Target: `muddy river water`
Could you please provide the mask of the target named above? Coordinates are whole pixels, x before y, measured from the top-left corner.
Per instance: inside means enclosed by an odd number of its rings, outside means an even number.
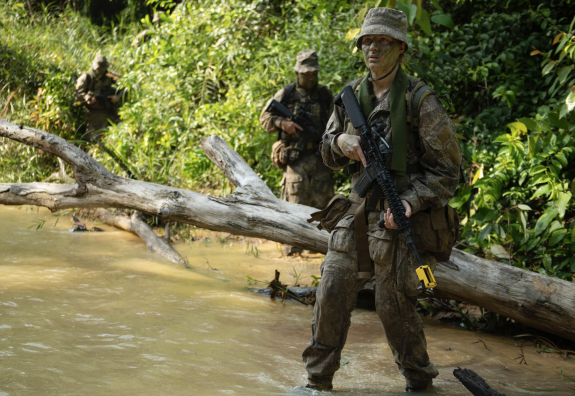
[[[25,395],[303,395],[313,393],[293,388],[306,383],[306,374],[301,361],[301,352],[310,340],[312,309],[292,301],[272,301],[249,290],[245,276],[270,281],[276,268],[282,273],[281,280],[292,284],[294,270],[302,274],[301,284],[311,284],[311,274],[319,275],[320,258],[283,259],[275,243],[256,244],[258,255],[246,254],[246,250],[255,250],[245,242],[222,239],[213,234],[212,239],[174,246],[191,262],[189,269],[170,263],[149,252],[136,236],[101,225],[105,232],[68,233],[69,220],[63,217],[54,228],[54,219],[47,210],[0,207],[0,396]],[[451,373],[457,367],[472,369],[486,379],[492,387],[507,395],[568,395],[575,392],[575,383],[560,376],[560,372],[575,378],[575,363],[550,354],[539,354],[531,345],[523,348],[527,364],[519,364],[520,349],[512,338],[471,332],[424,317],[430,357],[441,372],[430,395],[470,395]],[[397,395],[403,393],[404,381],[394,363],[376,312],[356,310],[342,359],[343,366],[334,379],[335,394],[372,395]],[[47,219],[46,224],[38,231],[27,228],[37,219]]]

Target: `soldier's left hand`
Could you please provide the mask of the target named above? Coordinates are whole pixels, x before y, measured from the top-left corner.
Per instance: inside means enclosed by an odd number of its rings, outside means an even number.
[[[118,95],[111,95],[107,97],[111,100],[111,102],[115,104],[116,103],[120,100],[120,96]]]
[[[385,227],[389,229],[393,229],[398,227],[398,226],[395,221],[390,209],[388,208],[387,212],[384,212],[384,215]],[[405,215],[408,219],[411,215],[411,208],[408,202],[404,200],[401,200],[402,203],[405,209]]]

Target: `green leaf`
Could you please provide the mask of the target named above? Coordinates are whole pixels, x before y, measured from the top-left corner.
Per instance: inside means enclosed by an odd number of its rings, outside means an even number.
[[[536,122],[540,131],[542,132],[551,130],[549,123],[548,123],[545,121],[541,120],[537,120]]]
[[[552,233],[551,237],[549,240],[549,246],[553,246],[560,242],[566,235],[567,234],[567,230],[563,228]]]
[[[559,129],[565,129],[565,130],[569,128],[569,124],[567,119],[565,118],[567,117],[560,118],[560,116],[557,111],[556,113],[555,111],[548,114],[548,118],[551,124]]]
[[[509,259],[509,252],[501,245],[495,244],[491,246],[490,250],[492,254],[499,258],[505,259]]]
[[[507,125],[511,130],[511,127],[515,128],[515,129],[526,133],[528,132],[527,128],[525,124],[520,122],[514,122]]]
[[[566,166],[568,165],[568,161],[564,153],[562,152],[558,152],[556,155],[556,159],[564,166]]]
[[[541,165],[536,165],[528,170],[528,174],[531,176],[533,176],[545,171],[547,169],[545,166]]]
[[[478,241],[481,242],[489,235],[492,230],[492,226],[491,225],[487,225],[481,230],[478,237]]]
[[[440,15],[435,15],[431,17],[431,20],[435,23],[442,25],[450,29],[454,29],[455,25],[451,17],[447,14],[442,14]]]
[[[444,12],[442,8],[439,4],[438,0],[431,0],[431,3],[443,14]]]
[[[566,99],[565,104],[566,102],[567,106],[569,112],[573,110],[575,107],[575,91],[572,91],[568,96]]]
[[[551,190],[551,186],[550,184],[546,184],[541,186],[535,191],[535,192],[531,198],[531,200],[532,200],[542,195],[549,193]]]
[[[571,66],[565,66],[559,71],[558,75],[560,83],[563,83],[573,69],[575,67]]]
[[[537,142],[539,138],[536,134],[535,136],[529,136],[528,141],[528,148],[529,156],[534,157],[537,151]]]
[[[526,211],[530,211],[532,210],[530,206],[523,204],[518,204],[518,208],[519,208]]]
[[[542,75],[544,76],[548,74],[556,65],[556,62],[554,61],[552,61],[546,64],[542,71]]]
[[[432,31],[431,26],[429,14],[425,9],[422,9],[420,18],[418,19],[418,23],[421,28],[426,34],[430,36],[432,35]]]
[[[405,13],[406,16],[408,21],[408,25],[411,25],[411,20],[412,22],[415,17],[415,13],[414,12],[412,16],[411,14],[412,10],[411,11],[411,7],[401,2],[397,2],[395,6],[395,8]]]
[[[507,90],[505,95],[508,106],[508,107],[512,107],[513,105],[516,101],[516,97],[515,93],[511,90]]]
[[[543,232],[548,226],[551,222],[558,214],[559,213],[557,209],[551,209],[542,214],[538,220],[535,226],[535,236],[537,236]]]
[[[572,192],[560,192],[559,194],[558,192],[558,197],[554,202],[555,207],[556,207],[561,218],[563,218],[564,217],[567,205],[572,196]]]
[[[537,123],[533,120],[529,118],[522,118],[518,119],[518,121],[524,124],[529,130],[534,131],[539,131]]]
[[[360,33],[361,29],[359,28],[349,29],[345,36],[345,40],[350,41],[352,40]]]
[[[524,212],[520,212],[520,216],[524,231],[524,235],[527,235],[527,217]]]

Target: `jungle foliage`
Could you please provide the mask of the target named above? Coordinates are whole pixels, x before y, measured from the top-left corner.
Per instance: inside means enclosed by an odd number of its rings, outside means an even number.
[[[104,140],[131,166],[139,179],[226,196],[233,189],[199,148],[199,138],[215,133],[223,137],[277,193],[282,174],[271,165],[270,150],[275,137],[264,133],[257,120],[263,105],[278,89],[294,80],[295,54],[304,47],[317,49],[321,63],[320,81],[336,92],[347,82],[365,73],[365,67],[353,41],[369,8],[386,5],[384,0],[365,2],[310,0],[283,2],[237,0],[185,1],[178,4],[168,0],[148,0],[146,7],[167,9],[159,24],[152,24],[150,13],[135,23],[123,13],[100,26],[71,7],[38,7],[32,17],[22,0],[8,0],[0,9],[0,115],[10,121],[39,127],[83,145],[95,158],[117,174],[123,171],[106,155],[83,141],[83,109],[73,106],[72,92],[76,78],[89,67],[92,58],[101,51],[112,63],[111,69],[122,74],[121,86],[127,88],[131,96],[121,110],[122,122],[110,128]],[[569,280],[575,271],[574,170],[575,45],[572,15],[565,15],[571,0],[501,2],[490,0],[460,1],[390,0],[388,5],[405,11],[410,21],[409,71],[427,80],[439,94],[449,94],[452,104],[445,102],[457,127],[469,179],[450,204],[458,209],[464,225],[459,248],[510,264]],[[55,159],[28,147],[4,140],[0,142],[1,182],[42,180],[56,169]],[[149,29],[149,39],[136,48],[132,39],[144,29]],[[350,188],[347,176],[342,172],[336,174],[340,191]]]

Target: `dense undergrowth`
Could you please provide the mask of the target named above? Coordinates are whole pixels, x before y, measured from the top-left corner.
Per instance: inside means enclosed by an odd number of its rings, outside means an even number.
[[[319,80],[336,92],[347,82],[366,72],[361,57],[354,49],[353,40],[369,7],[386,2],[328,2],[321,0],[296,0],[289,2],[227,0],[183,2],[176,6],[170,1],[150,1],[151,6],[161,5],[168,10],[159,26],[151,24],[149,16],[140,21],[126,22],[124,13],[115,21],[99,26],[70,8],[36,9],[32,18],[21,0],[9,0],[0,4],[0,117],[44,129],[80,144],[114,173],[123,173],[110,157],[83,142],[83,109],[73,106],[72,92],[76,78],[89,67],[92,58],[101,51],[112,63],[111,69],[122,74],[121,85],[131,93],[121,111],[122,123],[111,127],[104,139],[143,180],[222,195],[230,194],[232,187],[198,147],[201,136],[220,134],[277,193],[281,174],[271,165],[270,150],[275,137],[264,133],[257,119],[264,103],[277,89],[294,80],[293,63],[299,49],[316,48],[323,68]],[[470,181],[459,190],[451,205],[458,208],[464,227],[459,247],[478,255],[571,281],[575,270],[575,212],[572,198],[575,174],[575,120],[572,112],[575,101],[573,19],[562,10],[569,9],[570,1],[518,1],[508,4],[489,0],[458,2],[397,1],[394,6],[405,11],[410,19],[409,71],[426,79],[439,93],[451,95],[450,115],[456,123]],[[1,182],[42,180],[56,169],[55,158],[7,140],[0,140]],[[150,39],[138,48],[131,45],[136,33],[151,28]],[[338,187],[342,191],[350,186],[346,174],[337,172]]]

